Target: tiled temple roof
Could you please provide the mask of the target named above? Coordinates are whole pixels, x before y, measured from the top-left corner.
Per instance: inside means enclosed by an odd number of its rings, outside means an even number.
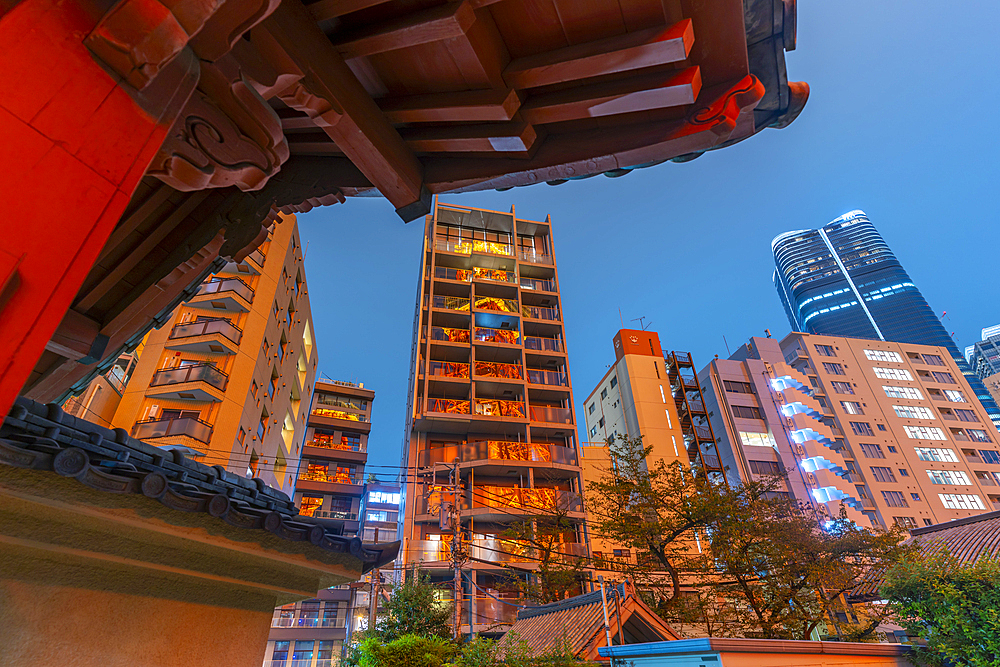
[[[141,494],[179,512],[204,512],[221,521],[245,530],[264,530],[288,541],[304,541],[329,552],[349,554],[363,562],[363,573],[379,567],[396,558],[398,542],[364,546],[359,539],[332,534],[309,517],[300,516],[288,496],[256,479],[242,478],[217,465],[211,467],[186,458],[182,452],[164,450],[132,438],[123,428],[109,429],[66,414],[57,404],[46,405],[21,397],[0,427],[0,465],[46,471],[76,480],[94,490],[117,494]]]

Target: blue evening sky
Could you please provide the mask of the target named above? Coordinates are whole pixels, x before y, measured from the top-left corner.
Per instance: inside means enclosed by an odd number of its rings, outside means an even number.
[[[856,207],[866,211],[929,302],[962,347],[977,341],[981,327],[1000,323],[995,266],[996,187],[998,82],[1000,4],[986,0],[953,6],[907,0],[803,0],[798,3],[798,49],[785,55],[790,79],[809,82],[812,94],[801,116],[785,130],[768,129],[739,144],[684,164],[669,163],[613,179],[602,176],[554,187],[543,184],[508,191],[446,196],[441,201],[503,211],[514,205],[520,218],[541,219],[551,213],[575,402],[578,407],[614,360],[611,338],[621,326],[638,328],[632,319],[644,315],[667,349],[691,351],[699,369],[716,355],[727,356],[723,335],[732,349],[768,328],[779,338],[790,330],[771,281],[770,240],[783,230],[817,227]],[[299,218],[322,375],[361,382],[376,392],[369,445],[369,471],[387,473],[397,466],[403,432],[422,221],[403,225],[385,199],[349,199],[346,204],[317,209]]]

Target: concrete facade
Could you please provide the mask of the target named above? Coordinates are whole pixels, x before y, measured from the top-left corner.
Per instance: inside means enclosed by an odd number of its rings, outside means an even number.
[[[776,474],[782,477],[782,492],[835,514],[843,501],[850,516],[861,525],[901,525],[913,528],[990,511],[1000,502],[1000,454],[997,450],[997,434],[951,355],[942,347],[794,333],[781,340],[754,337],[727,360],[717,359],[700,371],[712,424],[720,439],[721,460],[731,483]]]
[[[221,466],[236,474],[257,477],[291,496],[306,427],[317,361],[301,245],[294,216],[283,216],[270,233],[266,242],[241,263],[230,263],[203,283],[192,298],[177,308],[167,325],[148,334],[141,355],[113,418],[114,426],[127,429],[137,438],[159,446],[180,448],[197,461]]]

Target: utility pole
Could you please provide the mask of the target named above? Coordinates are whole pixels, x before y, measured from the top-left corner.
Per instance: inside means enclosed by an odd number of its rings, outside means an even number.
[[[369,607],[368,629],[372,631],[375,627],[377,619],[377,612],[379,591],[381,582],[381,575],[380,571],[376,569],[371,574],[370,598]]]
[[[606,645],[610,648],[612,645],[612,640],[610,630],[608,615],[606,593],[603,575],[599,575],[598,578],[600,584],[602,596],[602,603],[604,623],[604,628],[606,636]]]
[[[459,459],[457,458],[453,461],[452,480],[452,504],[450,510],[450,523],[452,531],[452,555],[454,598],[455,609],[454,614],[454,639],[458,642],[461,626],[461,609],[462,599],[461,568],[466,559],[462,542],[462,535],[461,514],[459,502],[460,481],[459,470]]]

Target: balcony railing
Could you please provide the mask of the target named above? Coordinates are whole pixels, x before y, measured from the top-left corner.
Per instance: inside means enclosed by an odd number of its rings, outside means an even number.
[[[524,345],[525,349],[532,350],[562,352],[562,344],[560,340],[552,338],[525,336],[524,341]]]
[[[346,624],[346,618],[306,618],[281,617],[277,618],[272,618],[271,628],[301,627],[318,628],[344,628]]]
[[[358,520],[358,514],[351,512],[335,510],[316,510],[310,515],[315,518],[352,521]]]
[[[493,297],[481,297],[476,299],[475,306],[477,309],[486,310],[497,312],[504,312],[518,315],[519,311],[518,303],[516,300]]]
[[[137,422],[132,430],[132,436],[140,440],[145,440],[171,436],[188,436],[206,444],[211,441],[212,425],[193,417],[183,417],[181,418],[155,419]]]
[[[510,599],[505,603],[488,596],[477,596],[475,600],[475,616],[473,621],[474,625],[492,626],[513,624],[517,619],[517,606],[511,606],[519,602],[515,599]],[[462,601],[462,610],[461,615],[463,622],[467,623],[472,607],[472,602],[467,599]]]
[[[220,370],[210,363],[200,363],[191,365],[159,370],[154,373],[150,386],[160,386],[199,381],[203,381],[221,390],[225,390],[228,380],[228,375]]]
[[[439,266],[435,267],[434,274],[436,278],[460,281],[467,282],[471,282],[472,278],[472,271],[468,269],[459,269],[448,267],[443,267]]]
[[[228,291],[232,291],[244,298],[247,302],[252,302],[254,294],[254,289],[238,278],[214,278],[198,287],[197,295],[217,294]]]
[[[345,411],[322,407],[314,407],[311,414],[316,416],[340,419],[351,421],[366,422],[367,420],[365,415],[347,412]]]
[[[308,481],[332,483],[358,485],[363,483],[363,476],[358,474],[331,472],[327,470],[317,469],[300,472],[299,481]],[[316,516],[322,510],[317,510],[312,516]],[[332,518],[342,518],[340,517],[329,517]]]
[[[315,438],[306,442],[306,445],[316,447],[341,451],[355,451],[359,452],[365,450],[359,440],[355,441],[340,439],[321,435],[313,437]]]
[[[475,375],[489,377],[520,380],[523,379],[523,371],[521,365],[489,362],[475,362]]]
[[[470,377],[470,365],[466,363],[431,361],[428,365],[428,374],[435,376],[457,378],[464,378],[466,379]]]
[[[472,540],[472,558],[484,561],[500,563],[523,562],[538,562],[538,554],[528,543],[496,537],[489,537]],[[564,542],[552,545],[551,552],[555,560],[573,560],[588,557],[586,544]]]
[[[572,422],[572,415],[570,409],[566,408],[545,406],[530,406],[529,410],[532,421],[551,423],[568,424]]]
[[[474,335],[475,340],[481,342],[491,342],[511,344],[518,344],[520,332],[516,330],[476,327]]]
[[[557,308],[534,306],[526,305],[522,305],[521,310],[522,317],[554,321],[559,321],[559,314]]]
[[[417,562],[421,561],[428,562],[450,560],[451,556],[451,547],[449,541],[433,540],[411,540],[408,544],[408,550],[406,554],[406,562]]]
[[[537,279],[522,277],[520,279],[520,284],[521,288],[530,290],[539,291],[556,292],[557,290],[555,279]]]
[[[262,270],[265,262],[265,253],[259,248],[249,254],[248,257],[251,260],[258,266]]]
[[[484,280],[496,282],[501,282],[515,284],[517,283],[517,277],[515,273],[499,269],[493,269],[478,267],[473,267],[473,278],[476,280]]]
[[[488,254],[504,256],[513,256],[513,247],[503,243],[480,240],[451,240],[437,239],[435,245],[437,250],[469,255],[474,252]]]
[[[430,329],[430,339],[435,340],[459,343],[469,343],[470,339],[470,333],[468,329],[464,329],[448,328],[432,326]]]
[[[561,386],[566,386],[568,381],[566,373],[559,371],[555,371],[543,369],[536,369],[528,368],[527,371],[529,383],[536,384],[554,385]]]
[[[498,416],[522,418],[525,416],[523,403],[519,401],[511,401],[495,399],[475,399],[475,414],[487,416]]]
[[[470,401],[466,400],[439,398],[428,398],[427,405],[427,412],[451,414],[470,414]]]
[[[463,462],[491,460],[539,462],[577,465],[576,451],[572,448],[544,443],[530,443],[503,441],[480,441],[459,445],[455,445],[423,450],[420,454],[420,466],[424,467],[438,463],[450,463],[456,458]]]
[[[216,318],[175,325],[171,331],[168,339],[178,339],[196,336],[214,334],[219,333],[234,343],[239,345],[242,335],[242,330],[226,318]]]
[[[553,259],[551,255],[540,253],[533,250],[523,250],[519,252],[519,258],[524,261],[528,261],[533,263],[548,264],[553,264]]]
[[[450,296],[434,295],[432,301],[432,307],[458,311],[470,311],[470,300],[467,298]]]
[[[579,493],[550,488],[528,488],[485,485],[473,487],[472,508],[510,508],[527,510],[531,513],[549,511],[560,509],[566,511],[582,511],[582,503]]]

